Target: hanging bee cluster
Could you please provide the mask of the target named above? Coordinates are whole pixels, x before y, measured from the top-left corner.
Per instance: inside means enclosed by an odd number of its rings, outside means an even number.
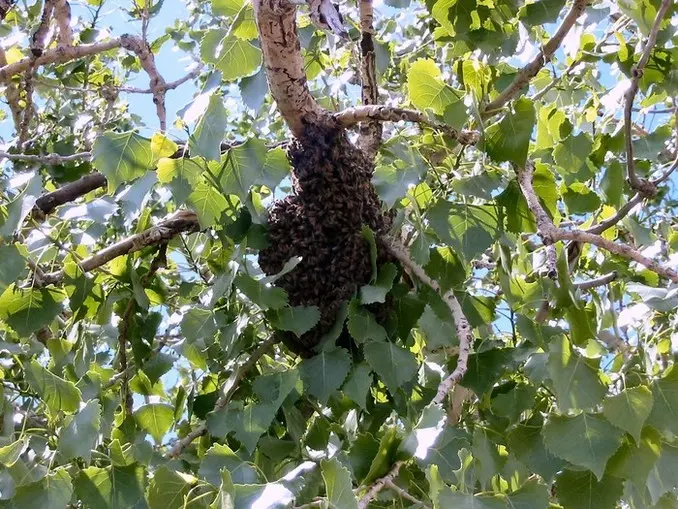
[[[331,329],[341,306],[356,290],[369,281],[372,273],[369,245],[361,233],[363,225],[369,226],[377,238],[391,227],[391,217],[382,211],[379,199],[371,183],[373,165],[363,153],[350,142],[343,128],[310,126],[305,137],[292,143],[287,153],[293,169],[294,194],[275,203],[269,213],[268,228],[269,246],[259,253],[259,263],[263,271],[269,275],[279,273],[287,261],[294,256],[302,257],[302,261],[289,273],[277,280],[276,285],[286,290],[291,306],[318,306],[322,315],[316,327],[298,338],[291,333],[284,333],[282,339],[291,350],[302,356],[310,356],[323,335]],[[380,249],[379,263],[384,255],[384,249]]]

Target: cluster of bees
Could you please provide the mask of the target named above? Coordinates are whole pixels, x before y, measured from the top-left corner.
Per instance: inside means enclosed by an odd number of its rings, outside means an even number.
[[[369,245],[361,232],[363,225],[369,226],[377,238],[388,231],[391,225],[391,216],[382,210],[380,201],[371,182],[374,167],[364,153],[350,142],[344,129],[314,126],[303,139],[294,141],[287,151],[293,170],[294,192],[273,205],[269,213],[268,224],[269,246],[259,253],[259,263],[263,271],[270,275],[280,272],[287,261],[295,255],[303,260],[289,273],[277,280],[276,285],[287,291],[292,306],[318,306],[322,315],[317,326],[299,338],[290,333],[284,333],[282,340],[292,351],[302,356],[311,356],[321,337],[333,327],[340,306],[353,295],[355,291],[370,280],[372,269]],[[380,249],[379,263],[385,254]]]

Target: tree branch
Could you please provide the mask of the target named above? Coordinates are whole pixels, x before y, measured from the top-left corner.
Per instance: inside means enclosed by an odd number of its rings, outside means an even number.
[[[460,131],[451,126],[430,120],[427,116],[419,111],[387,106],[372,105],[370,106],[362,106],[346,109],[333,115],[340,125],[347,128],[355,125],[361,122],[385,122],[390,121],[394,122],[403,121],[418,123],[443,132],[456,140],[463,145],[472,145],[478,142],[479,134],[475,131],[468,131],[464,130]]]
[[[240,383],[245,376],[256,364],[261,357],[274,345],[280,341],[276,336],[272,336],[260,344],[260,345],[238,369],[234,371],[232,375],[225,383],[221,390],[222,393],[215,404],[214,411],[218,411],[226,407],[231,400],[238,388]],[[178,457],[187,446],[194,440],[207,432],[207,426],[204,421],[184,437],[177,441],[167,455],[169,459]]]
[[[404,463],[403,461],[397,461],[386,475],[380,478],[373,483],[365,495],[358,501],[358,509],[366,509],[370,503],[387,484],[392,483],[394,479],[398,476],[400,469]]]
[[[54,17],[59,28],[58,46],[63,47],[72,46],[73,42],[73,37],[70,25],[71,17],[71,9],[67,0],[56,0],[54,7]]]
[[[326,112],[316,101],[308,88],[301,48],[296,29],[296,6],[286,0],[254,0],[253,4],[259,33],[268,82],[273,97],[276,101],[278,109],[294,135],[300,138],[304,133],[305,124],[314,122]]]
[[[14,4],[15,0],[0,0],[0,21],[4,20],[4,19],[9,11],[10,11]]]
[[[481,114],[482,118],[488,118],[494,115],[501,108],[518,94],[522,88],[526,86],[538,73],[551,58],[556,51],[560,46],[565,37],[586,8],[587,0],[574,0],[572,6],[554,35],[542,48],[532,61],[519,71],[511,84],[506,87],[495,99],[486,105]]]
[[[555,226],[541,205],[532,185],[534,169],[532,162],[528,161],[524,169],[518,170],[518,181],[530,210],[535,217],[538,231],[545,245],[551,244],[558,241],[568,240],[589,243],[617,255],[636,262],[661,276],[678,283],[678,272],[671,268],[663,266],[651,259],[644,256],[637,250],[626,244],[613,242],[602,237],[582,230],[566,230]]]
[[[404,489],[395,484],[392,480],[388,480],[385,484],[387,488],[391,489],[397,493],[400,497],[405,499],[412,503],[416,504],[420,507],[426,509],[431,509],[430,506],[413,496],[408,492]]]
[[[618,210],[614,215],[587,229],[586,232],[594,234],[601,234],[619,222],[630,213],[633,208],[645,198],[639,193],[637,193]]]
[[[107,181],[104,175],[98,172],[92,172],[71,183],[67,184],[56,190],[42,195],[36,200],[32,215],[37,218],[43,218],[55,210],[59,206],[71,202],[84,195],[96,189],[101,188],[106,186]]]
[[[463,377],[467,369],[468,359],[473,342],[473,337],[470,325],[455,295],[453,289],[443,294],[439,284],[427,274],[424,269],[413,261],[408,254],[405,246],[392,239],[383,239],[390,253],[416,276],[440,295],[451,311],[453,318],[459,343],[459,353],[456,367],[452,373],[439,384],[438,391],[432,402],[441,404],[449,392]]]
[[[612,272],[594,279],[589,280],[576,283],[574,282],[572,286],[581,290],[587,290],[595,288],[606,285],[613,281],[617,279],[618,275],[619,274],[615,271]]]
[[[652,51],[656,43],[657,36],[664,17],[669,7],[672,3],[672,0],[663,0],[657,13],[657,16],[648,36],[639,61],[632,69],[632,76],[630,84],[625,94],[625,106],[624,111],[625,131],[627,159],[627,171],[630,186],[644,196],[650,197],[655,195],[657,191],[656,185],[649,181],[638,177],[635,171],[635,165],[633,151],[632,126],[633,128],[632,113],[634,100],[639,88],[639,82],[644,72],[644,69],[648,62]]]
[[[104,265],[115,258],[138,251],[146,247],[167,242],[176,235],[186,232],[194,232],[200,230],[197,216],[193,211],[180,210],[170,217],[161,221],[151,228],[122,240],[102,250],[81,262],[79,266],[86,273]],[[64,271],[58,271],[44,275],[44,284],[56,284],[62,281]]]
[[[361,39],[360,44],[361,66],[361,81],[362,101],[363,105],[378,105],[378,87],[376,75],[376,56],[374,44],[374,28],[373,24],[374,16],[372,0],[359,0]],[[369,156],[373,157],[381,143],[383,129],[382,124],[372,119],[362,122],[358,144]]]
[[[8,79],[5,83],[5,97],[11,112],[16,131],[18,131],[21,121],[21,115],[22,109],[19,102],[20,100],[20,93],[15,83]],[[6,66],[7,62],[5,50],[0,45],[0,68]]]

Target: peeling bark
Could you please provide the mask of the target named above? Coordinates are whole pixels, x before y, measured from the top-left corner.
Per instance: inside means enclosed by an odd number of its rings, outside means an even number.
[[[305,124],[318,122],[326,113],[313,97],[308,87],[301,50],[296,28],[296,6],[284,0],[254,0],[254,6],[269,87],[279,110],[293,134],[300,138],[303,134]]]

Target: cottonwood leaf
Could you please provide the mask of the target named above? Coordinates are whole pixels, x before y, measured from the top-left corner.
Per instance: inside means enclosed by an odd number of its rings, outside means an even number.
[[[255,138],[250,138],[243,144],[231,149],[223,156],[221,168],[217,176],[225,193],[238,195],[243,202],[247,199],[251,186],[260,183],[264,180],[264,171],[268,156],[267,149],[263,141]]]
[[[209,161],[221,161],[221,143],[223,139],[228,120],[227,113],[223,105],[223,101],[219,92],[213,92],[210,97],[208,105],[206,110],[198,122],[194,133],[189,142],[190,153],[193,157],[200,156]]]
[[[312,329],[320,321],[320,309],[316,306],[296,306],[292,307],[284,307],[271,313],[269,317],[271,323],[276,329],[293,332],[297,337],[301,337],[305,333]]]
[[[360,290],[360,298],[361,304],[365,305],[379,302],[380,303],[385,302],[386,296],[391,289],[398,270],[395,265],[391,263],[386,263],[379,268],[376,281],[372,284],[362,286]]]
[[[162,443],[162,439],[172,426],[174,422],[174,411],[173,407],[167,404],[157,403],[150,403],[142,406],[134,412],[134,417],[139,427],[150,434],[158,445]]]
[[[321,469],[326,491],[328,507],[339,509],[357,509],[358,505],[355,495],[353,494],[351,477],[349,471],[335,458],[330,459],[325,459],[321,461]]]
[[[6,467],[11,467],[20,457],[23,452],[25,447],[28,443],[28,439],[24,438],[20,438],[20,439],[0,448],[0,464]]]
[[[652,385],[652,392],[654,403],[649,417],[646,423],[663,433],[671,433],[678,436],[678,419],[675,418],[678,413],[678,368],[675,364],[668,368],[663,377],[655,381]]]
[[[64,424],[59,434],[58,447],[59,451],[66,459],[81,458],[88,464],[91,458],[91,451],[95,446],[99,435],[101,419],[101,405],[97,399],[92,399],[85,406],[81,408],[77,414],[67,416],[64,420]]]
[[[264,310],[273,309],[279,309],[283,307],[287,304],[288,298],[286,292],[281,288],[263,285],[258,281],[248,275],[243,273],[239,273],[234,280],[234,285],[253,302]]]
[[[364,345],[364,353],[367,361],[371,367],[383,381],[391,393],[394,394],[406,383],[413,379],[418,369],[418,363],[413,353],[409,350],[398,346],[388,341],[370,341]]]
[[[262,59],[262,54],[261,50],[249,42],[233,35],[229,35],[226,30],[220,29],[206,31],[200,45],[200,53],[203,61],[213,65],[221,72],[223,81],[232,81],[255,74],[261,65]]]
[[[221,480],[220,488],[214,501],[210,506],[210,509],[235,509],[235,487],[228,470],[223,470],[220,472]]]
[[[599,480],[591,471],[575,471],[566,469],[557,477],[555,486],[559,502],[563,505],[564,509],[579,509],[585,507],[600,509],[615,509],[623,491],[622,480],[608,475]]]
[[[498,122],[486,128],[486,151],[491,158],[498,162],[512,162],[520,167],[524,167],[527,157],[529,144],[536,119],[533,102],[529,99],[522,97],[514,102],[512,109]]]
[[[81,499],[85,507],[112,509],[144,509],[148,507],[144,494],[145,488],[145,475],[144,468],[137,464],[133,464],[125,467],[113,466],[102,468],[92,466],[80,471],[74,482],[76,495]]]
[[[3,500],[0,504],[9,509],[63,509],[70,504],[73,492],[71,477],[64,468],[59,468],[36,482],[23,484],[18,486],[16,491],[10,500]]]
[[[148,500],[150,509],[183,509],[186,507],[191,507],[190,503],[186,504],[192,489],[197,483],[197,479],[187,474],[172,470],[164,465],[154,471],[153,478],[149,484],[148,493]]]
[[[448,106],[459,101],[463,95],[462,92],[454,90],[443,82],[442,78],[442,74],[436,63],[432,60],[428,59],[419,59],[410,66],[407,76],[407,88],[410,101],[420,110],[432,110],[435,114],[442,115]]]
[[[342,392],[349,398],[357,404],[364,410],[367,408],[367,403],[366,399],[372,382],[372,377],[369,366],[364,362],[354,366],[354,368],[342,387]]]
[[[618,450],[622,443],[623,432],[613,426],[600,414],[583,413],[576,416],[552,415],[544,426],[542,433],[546,447],[553,454],[575,465],[591,470],[600,481],[603,477],[606,465],[611,456]]]
[[[300,376],[308,393],[317,398],[321,403],[325,404],[333,393],[341,386],[349,372],[351,367],[351,359],[349,354],[344,348],[336,348],[332,350],[324,350],[314,357],[303,360],[299,367]]]
[[[94,167],[100,172],[106,176],[109,193],[113,193],[120,184],[142,176],[153,166],[154,158],[150,140],[132,131],[121,133],[117,133],[109,131],[98,137],[93,145],[92,156]]]
[[[664,441],[661,446],[661,451],[658,459],[650,472],[647,482],[647,487],[653,503],[657,504],[664,494],[672,492],[678,488],[678,446],[674,446]]]
[[[59,289],[51,288],[34,289],[21,289],[12,283],[0,296],[0,319],[6,323],[22,337],[26,338],[33,332],[51,323],[62,308],[61,304],[65,297],[64,292]]]
[[[625,389],[618,395],[607,397],[603,403],[603,413],[609,422],[621,429],[630,433],[638,443],[642,429],[653,407],[653,399],[651,391],[646,386],[639,386]]]
[[[348,330],[352,337],[359,343],[364,343],[371,340],[382,340],[387,338],[387,334],[384,328],[377,323],[376,319],[372,313],[359,305],[357,299],[353,299],[349,304],[348,317]]]
[[[549,375],[553,383],[559,407],[564,411],[572,409],[585,409],[593,407],[601,402],[607,392],[607,388],[598,375],[597,369],[590,365],[589,361],[581,356],[573,349],[564,335],[554,339],[551,343],[547,365]]]
[[[229,472],[232,480],[235,484],[255,484],[258,480],[258,476],[255,467],[239,458],[233,450],[226,445],[214,444],[206,453],[201,463],[198,475],[205,480],[215,486],[219,486],[221,482],[221,472],[225,470]]]
[[[57,376],[39,364],[36,360],[32,360],[29,364],[25,365],[25,377],[32,390],[35,391],[46,404],[52,413],[56,413],[60,411],[67,413],[72,413],[78,410],[82,397],[80,390],[71,382]]]
[[[26,262],[27,251],[25,247],[18,243],[14,244],[0,245],[0,259],[2,262],[0,265],[0,295],[4,293],[10,285],[19,279],[26,269],[27,261]]]

